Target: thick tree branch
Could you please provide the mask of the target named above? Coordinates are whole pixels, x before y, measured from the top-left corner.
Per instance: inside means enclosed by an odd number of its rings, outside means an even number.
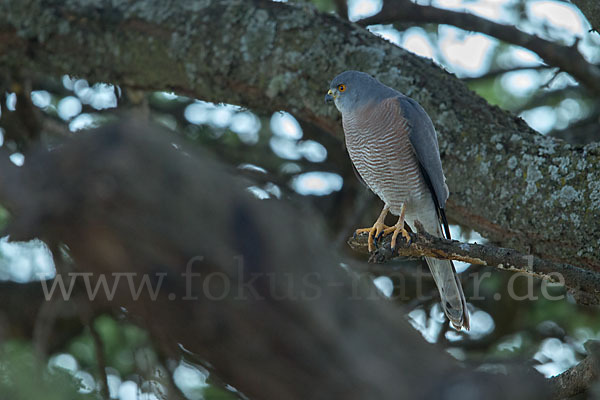
[[[3,55],[3,67],[57,75],[67,73],[101,81],[152,90],[170,90],[211,101],[234,103],[262,112],[286,109],[299,118],[342,138],[341,126],[337,110],[323,106],[322,96],[333,76],[346,69],[364,70],[419,101],[431,116],[438,131],[443,162],[451,193],[447,209],[451,218],[475,229],[495,242],[521,250],[531,248],[532,253],[554,260],[600,270],[600,231],[596,228],[600,215],[600,146],[572,147],[561,141],[539,135],[514,116],[488,104],[458,80],[429,61],[413,55],[334,15],[323,15],[304,6],[254,0],[209,0],[201,2],[179,2],[177,7],[166,7],[161,0],[152,0],[96,4],[92,10],[85,1],[32,0],[27,2],[8,0],[0,3],[0,51]]]
[[[382,263],[397,257],[430,257],[455,260],[474,264],[490,266],[504,270],[526,273],[540,278],[563,283],[574,296],[577,301],[583,304],[596,305],[600,304],[600,273],[580,268],[572,265],[553,263],[527,254],[523,254],[515,250],[488,245],[466,243],[435,237],[424,231],[420,223],[417,223],[418,233],[410,233],[411,239],[410,244],[403,240],[398,241],[395,252],[390,247],[391,235],[381,239],[378,248],[370,257],[371,262]],[[368,234],[362,234],[347,240],[350,247],[361,253],[368,254]]]
[[[512,26],[500,24],[471,14],[442,9],[430,6],[419,6],[408,0],[385,0],[382,10],[376,15],[360,20],[356,23],[364,26],[400,22],[435,23],[452,25],[468,31],[474,31],[490,35],[508,43],[524,47],[536,53],[549,65],[558,67],[562,70],[569,73],[594,92],[600,93],[600,67],[586,61],[577,49],[576,45],[569,47],[552,42],[524,32]]]

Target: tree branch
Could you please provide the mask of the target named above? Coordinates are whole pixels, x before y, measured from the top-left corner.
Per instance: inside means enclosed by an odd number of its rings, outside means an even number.
[[[103,397],[107,399],[109,398],[109,391],[108,378],[106,370],[107,366],[106,364],[105,349],[104,343],[98,331],[95,326],[95,318],[91,318],[84,322],[86,322],[94,343],[94,345],[98,374],[100,378],[100,392]]]
[[[336,6],[336,10],[338,14],[341,18],[348,19],[348,7],[347,0],[334,0],[335,6]]]
[[[600,271],[600,231],[596,228],[600,215],[600,146],[592,144],[581,148],[535,133],[520,119],[487,103],[468,89],[465,84],[425,59],[413,55],[334,15],[318,13],[308,7],[275,2],[227,0],[179,3],[165,12],[162,0],[151,0],[96,4],[92,10],[85,1],[8,0],[0,3],[0,52],[3,56],[3,69],[20,69],[59,76],[66,73],[141,89],[173,91],[204,100],[242,105],[259,112],[290,110],[296,117],[342,138],[342,131],[337,110],[323,106],[322,96],[332,77],[346,69],[364,70],[419,101],[431,117],[439,133],[440,149],[451,195],[448,204],[449,217],[476,230],[494,242],[521,250],[531,248],[532,253],[559,262],[567,262]],[[107,60],[116,60],[107,69]]]
[[[585,343],[585,347],[588,352],[588,356],[583,360],[573,367],[562,373],[554,377],[550,378],[550,383],[553,387],[553,399],[557,400],[570,398],[576,395],[584,392],[593,384],[597,382],[600,377],[600,341],[593,341],[591,340]]]
[[[403,240],[398,241],[395,252],[391,248],[391,235],[381,239],[377,250],[371,254],[369,262],[382,263],[397,257],[430,257],[455,260],[474,264],[490,266],[503,270],[527,273],[542,279],[563,283],[580,303],[590,305],[600,305],[600,273],[587,270],[572,265],[554,263],[527,254],[523,254],[515,250],[487,245],[464,243],[454,240],[449,240],[433,236],[425,231],[417,220],[416,226],[419,233],[410,233],[411,239],[410,244]],[[361,253],[368,254],[368,234],[361,234],[348,240],[350,247]]]
[[[460,79],[466,82],[478,81],[483,80],[494,79],[507,73],[513,72],[524,71],[541,71],[550,69],[554,68],[543,64],[542,65],[530,66],[518,66],[507,68],[499,68],[491,70],[482,75],[478,76],[464,77]]]
[[[41,237],[51,245],[64,242],[74,263],[75,272],[89,273],[91,288],[104,278],[115,294],[97,293],[94,306],[106,304],[117,310],[123,308],[132,321],[146,328],[164,354],[178,354],[183,348],[205,362],[207,367],[250,398],[263,399],[397,399],[399,393],[408,398],[441,398],[464,392],[465,398],[528,399],[544,398],[545,387],[539,375],[494,375],[463,369],[448,355],[425,342],[391,303],[380,298],[370,281],[355,281],[337,262],[313,218],[281,201],[258,201],[245,190],[245,185],[198,148],[190,148],[169,133],[127,123],[80,135],[49,153],[43,150],[27,155],[27,161],[6,184],[19,188],[29,201],[18,203],[8,231],[15,238]],[[150,280],[136,295],[129,284],[114,282],[119,273]]]
[[[512,111],[518,114],[524,111],[543,106],[549,106],[553,107],[558,105],[563,100],[567,98],[578,99],[584,99],[592,97],[589,92],[582,85],[577,85],[575,86],[568,86],[558,89],[548,89],[540,88],[537,93],[534,94],[523,103],[510,107]]]
[[[363,26],[401,22],[435,23],[452,25],[468,31],[474,31],[490,35],[508,43],[519,45],[536,53],[549,65],[558,67],[562,70],[570,74],[595,93],[600,93],[600,67],[586,61],[577,49],[576,44],[572,46],[564,46],[526,33],[512,26],[500,24],[475,15],[442,9],[430,6],[423,6],[417,5],[408,0],[385,0],[382,9],[378,14],[358,21],[357,23]]]

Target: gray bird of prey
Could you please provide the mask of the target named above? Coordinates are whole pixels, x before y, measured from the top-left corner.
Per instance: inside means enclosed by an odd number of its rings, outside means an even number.
[[[442,227],[447,238],[451,237],[444,209],[449,193],[442,168],[436,132],[429,116],[416,101],[381,83],[366,73],[355,71],[345,71],[333,79],[325,99],[326,103],[334,102],[341,115],[347,150],[359,177],[385,204],[373,227],[356,230],[356,233],[369,232],[369,251],[375,250],[374,241],[382,235],[392,234],[391,247],[395,248],[399,233],[410,242],[410,237],[404,227],[405,222],[415,231],[414,223],[417,219],[430,234],[443,238]],[[451,261],[426,257],[426,261],[437,285],[445,313],[455,328],[469,329],[469,315],[462,287]],[[398,216],[398,222],[392,227],[385,226],[384,221],[388,212]]]

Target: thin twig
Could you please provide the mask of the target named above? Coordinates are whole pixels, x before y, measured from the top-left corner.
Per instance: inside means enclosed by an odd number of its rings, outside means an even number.
[[[65,301],[58,296],[52,296],[49,300],[47,297],[40,307],[35,319],[32,342],[36,353],[39,358],[43,359],[47,357],[49,344],[48,342],[55,327],[55,324],[60,314],[64,312],[68,305]],[[50,245],[53,256],[54,255],[53,259],[57,273],[65,272],[66,267],[64,255],[60,251],[58,246]],[[69,286],[71,277],[69,277],[67,283]]]
[[[547,65],[541,64],[542,65],[530,66],[518,66],[506,68],[499,68],[491,70],[484,74],[479,76],[460,78],[465,82],[485,80],[494,79],[507,73],[513,72],[526,71],[541,71],[550,69],[554,68]]]
[[[552,89],[548,90],[547,86],[550,82],[550,81],[539,88],[537,93],[532,96],[522,104],[515,106],[517,107],[508,107],[517,115],[524,111],[543,106],[556,106],[566,98],[583,99],[593,98],[586,89],[586,88],[580,85],[574,86],[569,86],[558,89]]]
[[[375,15],[358,21],[357,23],[364,26],[408,21],[419,23],[435,23],[452,25],[465,30],[483,33],[494,37],[500,40],[526,48],[536,53],[549,65],[558,67],[562,70],[569,73],[593,91],[600,92],[600,67],[590,63],[579,53],[576,46],[567,46],[552,42],[524,32],[512,26],[497,23],[471,14],[442,9],[430,6],[423,6],[417,5],[408,0],[387,0],[379,13]]]
[[[87,322],[94,344],[97,362],[98,372],[100,376],[101,380],[101,386],[100,390],[103,397],[107,399],[109,398],[109,394],[108,379],[106,371],[106,360],[104,352],[104,344],[102,339],[100,335],[94,325],[95,319],[91,320]]]
[[[334,1],[338,15],[344,19],[348,19],[348,7],[347,0],[334,0]]]
[[[33,332],[32,344],[38,357],[42,359],[48,356],[48,341],[55,326],[55,323],[59,313],[60,301],[57,297],[54,297],[48,301],[43,302],[36,317]]]

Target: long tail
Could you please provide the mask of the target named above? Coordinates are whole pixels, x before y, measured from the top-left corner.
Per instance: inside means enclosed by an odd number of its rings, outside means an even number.
[[[451,260],[443,260],[426,257],[426,261],[437,285],[440,295],[442,307],[445,313],[451,322],[457,329],[464,328],[467,330],[470,328],[470,319],[466,301],[461,284]],[[419,220],[427,232],[438,237],[444,237],[442,233],[442,229],[433,199],[427,197],[422,199],[421,203],[414,204],[412,208],[407,208],[405,220],[414,231],[414,221]]]
[[[466,301],[460,281],[453,265],[451,261],[426,257],[426,261],[434,278],[440,294],[441,303],[446,315],[454,326],[458,329],[462,327],[469,331],[470,323],[469,314]]]

